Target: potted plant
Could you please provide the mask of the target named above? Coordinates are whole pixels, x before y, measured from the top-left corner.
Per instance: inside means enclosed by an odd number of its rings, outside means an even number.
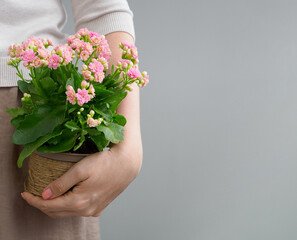
[[[80,29],[76,34],[68,37],[67,44],[54,46],[51,40],[31,37],[20,44],[14,44],[10,46],[8,51],[11,58],[8,64],[15,67],[19,78],[18,87],[24,95],[21,101],[23,107],[5,109],[12,116],[11,123],[15,128],[12,140],[14,144],[25,146],[18,158],[17,164],[20,168],[25,158],[29,157],[29,167],[28,176],[24,186],[27,191],[40,196],[43,190],[49,183],[62,175],[75,163],[87,155],[98,151],[102,151],[111,144],[116,144],[123,140],[123,133],[126,122],[125,117],[116,113],[117,106],[126,96],[128,91],[132,90],[133,83],[143,87],[148,83],[148,76],[146,72],[140,73],[137,67],[138,63],[137,50],[133,44],[125,42],[121,43],[119,47],[123,50],[122,57],[117,66],[112,66],[108,73],[108,61],[111,53],[105,37],[87,29]],[[25,79],[23,73],[18,69],[21,62],[30,70],[30,79]],[[82,62],[82,68],[80,72],[77,65],[80,58]]]

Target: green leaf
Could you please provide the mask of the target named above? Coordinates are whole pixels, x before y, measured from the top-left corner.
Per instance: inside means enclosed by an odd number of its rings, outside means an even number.
[[[17,83],[17,84],[19,88],[22,93],[29,93],[28,86],[29,85],[31,84],[29,83],[28,83],[22,80],[18,80]]]
[[[67,88],[68,85],[73,86],[71,87],[75,88],[74,83],[74,78],[72,74],[72,77],[67,79],[65,88]]]
[[[76,71],[72,71],[71,76],[71,77],[73,80],[73,85],[70,85],[74,87],[75,91],[79,88],[81,87],[81,83],[83,79],[83,78],[82,74],[77,73]]]
[[[64,84],[65,86],[64,82],[63,77],[58,69],[51,69],[50,74],[51,78],[55,80],[55,83],[56,81],[59,85],[63,85],[63,89],[65,87]]]
[[[47,96],[51,96],[51,95],[57,88],[58,87],[56,82],[50,77],[46,77],[39,80],[42,88],[46,94]]]
[[[20,115],[22,115],[26,113],[26,111],[22,108],[6,108],[6,112],[11,115],[11,116],[15,118],[16,117]]]
[[[10,122],[12,126],[15,126],[13,127],[18,128],[21,122],[25,119],[25,115],[20,115],[12,119],[11,120]]]
[[[65,92],[66,90],[64,86],[60,85],[59,90],[58,88],[57,94],[60,94]]]
[[[20,154],[17,161],[17,164],[19,168],[22,167],[23,162],[25,158],[29,156],[34,150],[46,142],[50,139],[57,136],[61,134],[62,132],[61,128],[56,128],[53,133],[43,136],[39,138],[35,141],[31,143],[24,145],[24,148]]]
[[[111,121],[112,119],[112,114],[111,110],[107,108],[106,104],[98,104],[93,106],[94,111],[100,115],[107,121]]]
[[[119,92],[115,92],[113,95],[103,99],[102,101],[106,102],[110,105],[110,109],[112,112],[116,111],[117,108],[120,102],[127,96],[127,92],[123,91],[117,91]]]
[[[96,96],[95,97],[96,99],[100,99],[104,98],[113,94],[113,91],[108,90],[99,85],[95,84],[93,84],[95,91]]]
[[[89,128],[87,129],[86,130],[88,134],[93,136],[98,135],[99,135],[102,133],[95,128]]]
[[[105,137],[103,133],[98,131],[94,129],[90,129],[90,130],[94,130],[93,133],[88,131],[89,132],[89,136],[94,143],[95,143],[99,152],[100,152],[105,148],[108,146],[109,142]]]
[[[68,128],[72,131],[77,131],[81,129],[75,122],[71,120],[71,121],[66,122],[65,125],[67,128]]]
[[[77,108],[78,107],[73,107],[68,110],[68,114],[69,114],[76,110]]]
[[[31,114],[27,115],[23,121],[19,122],[18,126],[13,135],[13,141],[15,144],[22,145],[27,144],[34,141],[41,136],[49,133],[53,131],[53,130],[59,123],[63,122],[65,115],[65,105],[52,106],[50,105],[44,104],[39,106]]]
[[[85,140],[85,136],[83,134],[82,136],[81,134],[79,143],[75,146],[73,150],[75,151],[81,147]]]
[[[124,136],[123,131],[124,133],[124,127],[120,125],[115,123],[112,123],[107,126],[102,125],[104,124],[99,125],[96,127],[98,131],[100,131],[104,133],[106,139],[111,142],[114,143],[118,143],[124,140]]]
[[[61,135],[57,137],[57,141],[58,140],[56,144],[45,145],[38,148],[37,151],[42,152],[48,152],[52,153],[59,152],[64,152],[68,151],[72,149],[76,142],[76,139],[80,136],[76,130],[76,132],[72,132],[68,129],[64,129]]]
[[[114,121],[117,121],[115,122],[122,126],[126,126],[125,125],[127,121],[126,119],[123,115],[117,114],[115,114],[114,117]]]

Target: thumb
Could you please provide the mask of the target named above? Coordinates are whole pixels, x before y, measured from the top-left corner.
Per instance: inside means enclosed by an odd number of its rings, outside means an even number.
[[[48,199],[52,199],[61,195],[68,191],[69,189],[78,183],[86,179],[87,178],[82,170],[80,165],[79,164],[75,164],[63,175],[59,178],[54,181],[45,188],[42,194],[43,199],[48,200]]]

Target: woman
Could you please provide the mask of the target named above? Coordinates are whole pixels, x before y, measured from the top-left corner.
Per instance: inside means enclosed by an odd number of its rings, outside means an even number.
[[[13,68],[6,65],[7,59],[7,49],[10,44],[22,41],[30,36],[45,38],[51,38],[55,44],[64,43],[67,36],[60,32],[67,18],[61,0],[51,0],[47,1],[29,0],[16,1],[4,0],[0,9],[0,24],[1,28],[0,41],[0,119],[1,123],[0,128],[0,158],[1,183],[0,188],[0,239],[22,239],[26,240],[61,239],[65,240],[86,239],[91,240],[100,238],[98,218],[106,206],[124,190],[137,175],[141,167],[142,157],[142,148],[139,119],[139,94],[137,86],[125,99],[119,106],[118,112],[127,118],[127,122],[124,141],[112,147],[109,151],[97,153],[83,159],[73,167],[60,178],[50,184],[44,191],[42,197],[37,197],[27,192],[22,193],[27,161],[22,169],[18,169],[16,163],[20,148],[10,142],[14,128],[9,124],[10,116],[5,112],[5,108],[19,106],[22,95],[16,86],[17,78]],[[121,41],[133,42],[134,37],[133,16],[126,0],[104,0],[90,1],[72,0],[76,30],[83,28],[105,35],[113,55],[108,64],[116,64],[121,57],[121,51],[118,46]],[[75,185],[72,191],[66,191]]]

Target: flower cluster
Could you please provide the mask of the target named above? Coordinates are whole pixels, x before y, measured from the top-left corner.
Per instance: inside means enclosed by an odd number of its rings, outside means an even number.
[[[111,54],[111,52],[108,44],[104,36],[88,30],[89,29],[83,28],[85,29],[81,29],[74,35],[72,35],[67,38],[68,45],[77,53],[78,57],[85,61],[91,56],[95,58],[105,58],[107,62],[108,61]]]
[[[103,80],[105,76],[104,72],[105,68],[103,64],[105,64],[104,59],[105,58],[101,58],[98,60],[92,59],[92,61],[88,66],[84,64],[82,67],[82,72],[84,79],[101,83]]]
[[[87,123],[89,127],[95,127],[99,125],[103,122],[103,118],[94,119],[94,117],[93,119],[95,113],[92,109],[89,113],[88,115],[87,113],[88,120],[87,118]]]
[[[60,66],[64,66],[71,62],[75,57],[75,53],[72,48],[67,45],[57,45],[49,54],[48,47],[54,45],[50,39],[43,39],[32,36],[21,44],[14,44],[9,47],[8,54],[12,59],[7,63],[10,65],[18,64],[21,61],[23,61],[23,65],[28,68],[34,68],[32,67],[38,68],[43,66],[47,66],[50,68],[56,69]]]
[[[120,47],[123,51],[122,55],[122,59],[120,60],[119,61],[117,65],[117,69],[125,73],[129,79],[136,83],[138,86],[142,86],[143,87],[147,85],[149,81],[149,77],[145,71],[141,73],[138,69],[138,60],[137,49],[133,44],[125,42],[124,42],[120,44]],[[131,84],[126,86],[126,90],[130,91],[134,89],[132,88]]]
[[[51,52],[48,59],[48,67],[50,68],[57,69],[57,67],[62,66],[64,66],[71,62],[75,57],[75,53],[70,46],[66,45],[61,45],[61,44],[54,47],[54,48]]]
[[[66,87],[67,91],[65,92],[67,97],[67,99],[71,104],[75,105],[76,103],[80,106],[81,106],[85,103],[87,103],[92,99],[95,97],[95,90],[92,84],[90,84],[86,81],[84,79],[81,83],[81,88],[78,88],[76,93],[73,87],[69,85]]]
[[[138,59],[138,52],[136,46],[131,43],[127,42],[123,42],[120,44],[120,48],[123,50],[122,57],[124,59],[126,59],[131,60],[134,65],[137,65],[139,60]]]
[[[66,88],[66,98],[73,105],[77,104],[81,106],[95,97],[95,91],[94,86],[90,83],[97,84],[104,84],[104,80],[108,69],[108,63],[111,53],[109,46],[104,36],[88,30],[85,28],[80,30],[74,35],[67,37],[67,44],[54,46],[50,39],[44,39],[35,37],[31,37],[21,44],[14,44],[9,47],[8,54],[11,58],[8,64],[18,68],[18,64],[22,61],[24,66],[28,68],[35,68],[46,67],[54,69],[65,66],[69,66],[74,58],[81,59],[83,63],[81,71],[84,79],[81,83],[81,88],[74,89],[70,84]],[[140,87],[144,87],[149,81],[149,77],[145,71],[141,73],[138,69],[138,57],[137,48],[132,43],[126,42],[122,42],[119,47],[123,50],[122,54],[122,58],[118,63],[112,76],[117,76],[117,84],[127,91],[133,90],[132,84],[135,83]],[[51,51],[47,50],[49,46],[53,47]],[[89,122],[93,121],[93,125],[97,122],[89,119]],[[76,67],[77,61],[74,66]]]
[[[47,49],[48,47],[53,45],[52,41],[49,39],[43,39],[32,36],[21,44],[13,44],[9,47],[8,51],[8,55],[12,58],[11,59],[8,63],[10,65],[18,64],[21,61],[23,61],[23,65],[28,68],[46,66],[48,65],[48,57],[49,55]]]

